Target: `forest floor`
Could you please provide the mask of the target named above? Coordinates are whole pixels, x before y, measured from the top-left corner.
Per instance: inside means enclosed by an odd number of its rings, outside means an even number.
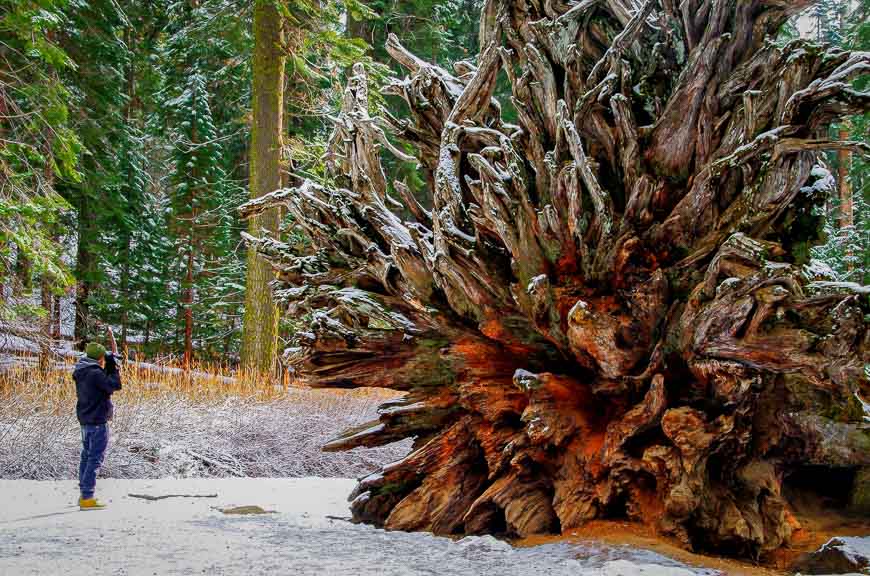
[[[75,481],[42,481],[0,480],[4,504],[0,509],[0,573],[19,576],[64,574],[69,576],[96,574],[133,576],[194,574],[254,576],[264,574],[351,576],[481,575],[522,576],[533,574],[556,576],[702,576],[752,574],[735,563],[719,563],[717,569],[700,567],[715,561],[698,557],[676,560],[641,547],[587,541],[551,542],[529,547],[515,547],[490,537],[471,537],[455,540],[419,533],[397,533],[349,523],[346,497],[355,483],[349,479],[302,478],[292,479],[212,479],[99,480],[98,495],[110,505],[106,510],[80,513],[74,503],[77,496]],[[174,494],[211,497],[177,497],[151,501],[130,494],[156,496]],[[258,507],[264,512],[243,514],[226,513],[239,506]],[[261,512],[251,508],[242,511]]]
[[[360,449],[346,453],[323,453],[320,447],[346,429],[376,418],[377,405],[396,394],[375,390],[326,391],[273,385],[246,378],[230,378],[218,372],[189,377],[176,371],[143,364],[124,367],[122,375],[123,389],[114,395],[115,415],[102,475],[109,478],[225,477],[360,477],[404,456],[411,445],[407,441],[376,449]],[[71,378],[72,366],[56,366],[45,374],[31,368],[0,371],[0,479],[62,480],[75,477],[80,447],[80,428],[75,415],[75,388]]]
[[[218,373],[189,378],[177,372],[144,366],[124,368],[124,389],[117,396],[109,449],[98,485],[99,495],[110,503],[109,510],[87,514],[77,511],[75,477],[80,442],[70,366],[57,366],[46,374],[29,369],[0,371],[0,520],[0,574],[92,574],[97,566],[105,574],[357,574],[477,574],[702,575],[769,576],[780,572],[726,560],[689,554],[675,545],[621,522],[597,523],[586,530],[560,538],[534,539],[509,545],[491,538],[468,538],[456,541],[419,534],[389,533],[340,520],[350,515],[346,499],[357,478],[407,454],[409,441],[375,449],[359,449],[345,453],[322,453],[319,447],[345,429],[375,418],[377,406],[393,394],[376,390],[328,391],[267,385]],[[275,513],[247,516],[225,515],[218,509],[252,504]],[[216,498],[171,498],[152,502],[129,495],[215,494]]]

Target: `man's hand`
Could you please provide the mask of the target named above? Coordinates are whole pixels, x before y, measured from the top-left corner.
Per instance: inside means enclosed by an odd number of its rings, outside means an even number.
[[[117,346],[111,326],[107,326],[107,336],[111,346],[111,351],[113,355],[117,356],[118,351],[117,350]]]

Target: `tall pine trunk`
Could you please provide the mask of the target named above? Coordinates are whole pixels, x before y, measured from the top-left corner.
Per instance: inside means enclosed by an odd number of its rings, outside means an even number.
[[[62,336],[61,331],[61,298],[59,295],[55,295],[53,299],[53,306],[51,315],[52,331],[52,339],[60,340]]]
[[[40,347],[39,360],[39,368],[43,373],[47,371],[50,364],[51,356],[51,347],[50,349],[51,335],[52,301],[49,278],[43,276],[41,283],[41,305],[46,312],[42,337],[39,340]]]
[[[838,183],[840,206],[840,227],[845,228],[850,226],[854,223],[852,194],[851,185],[849,177],[851,165],[851,150],[841,148],[838,152]],[[848,10],[848,1],[839,9],[839,21],[841,38],[845,36],[847,25],[846,17]],[[844,119],[839,126],[838,137],[841,141],[849,141],[850,133],[848,119]]]
[[[131,231],[125,226],[123,230],[123,240],[124,252],[122,256],[121,283],[122,300],[121,319],[121,342],[122,352],[126,357],[128,346],[127,340],[128,336],[129,308],[131,301],[129,292],[130,278],[130,263]],[[125,30],[125,40],[130,56],[130,60],[126,75],[127,99],[125,110],[125,116],[127,127],[132,126],[135,96],[135,76],[134,59],[135,39],[132,26],[128,25]],[[134,174],[128,158],[127,175],[127,186],[128,194],[132,195],[134,183]]]
[[[274,4],[266,0],[259,0],[255,3],[254,22],[255,45],[253,63],[253,117],[251,131],[250,174],[250,193],[252,198],[257,198],[281,187],[280,168],[282,142],[284,69],[286,57],[283,50],[284,40],[281,18]],[[271,372],[277,352],[278,311],[271,292],[270,283],[273,278],[271,266],[250,249],[247,258],[247,269],[245,309],[241,351],[242,366],[264,373]],[[269,210],[250,220],[249,230],[252,235],[259,236],[263,230],[273,234],[277,232],[279,221],[278,210]]]
[[[51,290],[54,279],[48,271],[42,273],[40,289],[41,287],[41,305],[46,314],[43,322],[42,335],[40,342],[39,367],[43,372],[47,371],[51,357],[52,352],[50,346],[52,338],[53,300]],[[46,185],[53,190],[54,173],[50,164],[46,164],[44,174]],[[50,228],[52,231],[51,237],[54,242],[58,244],[59,236],[56,231],[56,225],[51,224]],[[46,143],[47,148],[51,146],[53,139],[51,136]]]

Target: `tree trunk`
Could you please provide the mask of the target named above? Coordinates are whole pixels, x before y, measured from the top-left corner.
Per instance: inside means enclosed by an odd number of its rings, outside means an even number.
[[[251,198],[257,198],[281,188],[280,166],[281,162],[283,116],[283,81],[285,60],[283,22],[274,4],[266,0],[256,0],[254,11],[254,29],[255,43],[253,63],[253,107],[251,133],[250,174]],[[274,277],[269,263],[260,258],[254,250],[248,250],[245,304],[241,350],[241,362],[244,367],[263,373],[271,373],[277,354],[278,310],[273,298],[270,284]],[[272,209],[263,212],[250,220],[249,230],[252,235],[277,234],[279,222],[278,209]]]
[[[356,20],[348,11],[347,18],[347,27],[346,32],[348,38],[352,38],[361,39],[371,46],[373,42],[372,33],[373,29],[371,21],[368,19]]]
[[[852,159],[850,150],[843,148],[838,151],[838,184],[840,207],[840,228],[846,228],[854,224],[852,191],[850,177]],[[848,3],[844,3],[839,9],[839,17],[840,35],[845,36],[847,28],[846,16],[849,9]],[[844,118],[839,127],[838,136],[840,140],[845,141],[849,139],[850,135],[848,118]]]
[[[61,323],[61,302],[62,304],[61,296],[55,295],[53,298],[53,305],[51,315],[51,323],[52,327],[51,332],[51,337],[56,340],[62,340]]]
[[[50,345],[52,338],[52,321],[53,313],[51,287],[49,278],[42,276],[40,287],[40,292],[41,306],[46,314],[43,323],[43,333],[38,340],[40,346],[39,359],[39,368],[42,373],[46,373],[50,366],[50,362],[52,358],[52,351]]]
[[[89,298],[94,282],[96,260],[90,249],[90,244],[94,236],[94,223],[95,217],[86,192],[82,189],[77,213],[78,219],[78,230],[76,264],[76,271],[75,276],[77,280],[75,300],[74,336],[76,348],[82,352],[90,336],[90,319]]]
[[[840,227],[844,228],[855,225],[854,224],[852,189],[850,181],[851,157],[851,152],[847,149],[841,149],[838,153],[838,185],[840,209]],[[844,125],[839,130],[839,136],[840,140],[848,140],[850,135],[848,128]]]
[[[192,337],[193,325],[193,310],[194,288],[193,283],[194,279],[193,268],[194,262],[193,255],[194,251],[193,234],[192,229],[188,236],[188,244],[187,248],[185,286],[183,309],[184,311],[184,348],[183,365],[185,370],[190,370],[193,353]]]
[[[841,115],[870,110],[870,95],[852,91],[847,81],[870,63],[870,55],[826,50],[799,40],[783,48],[765,41],[811,0],[727,2],[652,0],[639,4],[623,0],[535,3],[488,0],[482,12],[478,68],[463,65],[461,77],[416,58],[391,37],[386,48],[410,75],[387,88],[407,101],[412,119],[370,118],[365,70],[354,66],[327,157],[334,184],[307,182],[246,203],[241,212],[249,218],[281,204],[306,232],[313,248],[303,254],[274,238],[247,236],[248,243],[275,266],[290,313],[312,319],[284,354],[298,377],[318,387],[377,386],[408,392],[404,398],[382,405],[378,420],[345,433],[324,448],[342,450],[415,438],[412,454],[361,481],[351,502],[354,520],[400,530],[429,530],[439,534],[506,533],[519,536],[571,530],[593,519],[626,518],[678,538],[685,546],[754,557],[788,546],[801,526],[794,492],[870,465],[862,402],[869,389],[863,366],[870,358],[866,288],[806,281],[799,258],[806,245],[818,241],[820,197],[818,155],[824,149],[868,149],[859,143],[826,140],[826,128]],[[433,185],[434,206],[424,206],[395,183],[416,222],[396,217],[379,156],[382,147],[403,158],[382,128],[415,146],[420,169]],[[505,124],[493,93],[500,72],[508,76],[520,125]]]
[[[131,300],[129,292],[130,280],[130,260],[131,238],[130,230],[124,225],[123,232],[123,248],[121,274],[121,291],[122,295],[121,322],[121,341],[122,353],[126,358],[128,351],[127,339],[128,335],[129,311]],[[130,59],[126,74],[127,101],[125,107],[125,121],[128,127],[134,122],[135,83],[134,53],[136,48],[135,44],[136,40],[133,27],[128,25],[125,29],[125,42]],[[128,193],[132,194],[135,176],[131,168],[128,164],[127,183]]]
[[[40,284],[40,292],[41,306],[46,315],[43,321],[42,336],[38,341],[40,346],[39,361],[39,368],[43,373],[47,373],[53,353],[51,346],[54,308],[53,310],[52,283],[57,280],[47,271],[41,275]],[[44,167],[45,184],[50,189],[54,190],[54,172],[50,163]],[[48,225],[51,232],[50,236],[55,245],[60,246],[56,224],[52,223]],[[49,137],[46,142],[46,149],[50,148],[54,137]],[[46,156],[50,154],[49,149]]]

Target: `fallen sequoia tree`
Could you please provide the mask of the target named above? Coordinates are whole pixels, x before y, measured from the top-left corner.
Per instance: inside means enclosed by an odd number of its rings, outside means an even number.
[[[786,545],[799,526],[788,486],[817,486],[870,465],[870,435],[864,428],[865,363],[870,361],[867,294],[862,287],[819,282],[805,262],[831,178],[820,163],[820,151],[845,148],[866,154],[860,143],[829,140],[827,127],[838,117],[870,109],[870,95],[852,90],[849,79],[870,70],[870,54],[845,52],[800,41],[779,47],[770,40],[788,19],[813,3],[809,0],[653,0],[488,0],[483,10],[477,63],[460,62],[453,73],[415,57],[392,36],[386,48],[409,74],[385,88],[406,101],[411,120],[399,120],[384,109],[371,117],[366,75],[358,64],[349,80],[328,155],[332,178],[274,192],[241,208],[247,217],[280,205],[308,240],[303,247],[267,237],[247,239],[278,270],[277,294],[292,314],[311,323],[284,355],[300,376],[316,387],[385,386],[408,394],[381,407],[379,420],[332,441],[326,450],[344,450],[415,437],[411,455],[362,480],[352,499],[353,519],[393,529],[453,534],[501,533],[520,536],[565,531],[594,519],[627,518],[677,538],[689,547],[756,556]],[[399,181],[390,188],[379,158],[383,149],[409,160],[391,139],[410,143],[435,200],[426,207]],[[493,94],[500,73],[509,80],[518,125],[507,123]]]

